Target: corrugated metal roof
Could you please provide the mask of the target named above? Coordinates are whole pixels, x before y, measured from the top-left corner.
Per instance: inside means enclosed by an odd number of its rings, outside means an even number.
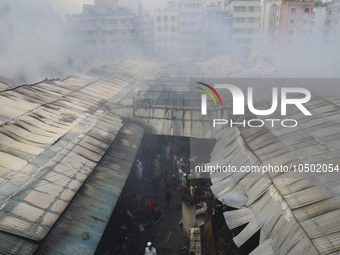
[[[72,76],[64,80],[46,81],[33,85],[27,85],[0,92],[0,185],[0,233],[3,237],[0,243],[0,254],[32,254],[60,217],[69,217],[64,211],[74,203],[88,209],[85,213],[102,216],[105,220],[93,234],[93,238],[86,244],[94,251],[116,202],[105,202],[108,195],[118,198],[133,162],[142,134],[142,130],[136,127],[126,127],[122,133],[132,131],[128,138],[119,147],[131,146],[128,152],[121,150],[115,151],[114,160],[118,160],[121,168],[114,167],[111,175],[106,169],[105,175],[99,170],[95,171],[98,176],[93,179],[89,178],[123,126],[122,119],[111,111],[112,107],[133,90],[138,85],[137,81],[154,67],[156,63],[135,59],[122,62],[120,66],[106,67],[102,79],[97,76],[84,78]],[[72,242],[77,245],[72,238],[76,239],[80,236],[70,234],[63,237],[66,243],[59,243],[62,247],[60,251]],[[86,196],[90,192],[97,200],[91,202]],[[99,188],[93,186],[99,182],[103,185]],[[58,243],[52,243],[55,250]],[[87,204],[95,207],[86,208]],[[15,242],[18,245],[7,245]],[[70,213],[75,217],[71,208]]]
[[[134,162],[144,132],[142,128],[134,125],[125,125],[121,130],[110,148],[107,152],[102,160],[93,171],[90,176],[74,198],[71,205],[65,211],[62,218],[58,221],[41,244],[35,254],[93,254],[95,251],[107,224]],[[90,238],[89,240],[82,240],[81,234],[88,231]],[[122,157],[117,157],[117,152],[123,153]]]
[[[241,209],[225,213],[226,224],[232,228],[248,223],[241,233],[234,238],[235,243],[240,246],[256,232],[261,229],[263,233],[264,245],[258,247],[254,254],[261,254],[263,248],[267,254],[328,254],[340,252],[340,228],[339,224],[340,194],[340,177],[337,171],[328,173],[270,173],[262,175],[262,173],[215,173],[211,174],[212,185],[211,190],[218,199],[232,207]],[[211,156],[211,161],[209,165],[223,164],[239,167],[243,165],[270,165],[310,164],[321,163],[340,165],[340,143],[339,98],[333,97],[316,97],[307,104],[307,108],[312,112],[312,116],[304,117],[299,114],[298,109],[289,117],[300,121],[296,128],[284,128],[279,125],[274,127],[268,126],[261,129],[241,127],[226,128],[216,135],[216,144]],[[251,119],[255,116],[247,114],[244,119]],[[280,119],[280,115],[272,115],[272,119]],[[240,198],[234,202],[233,198]],[[261,104],[256,106],[261,108]]]
[[[0,91],[3,90],[5,90],[11,87],[12,85],[8,83],[1,80],[0,81]]]

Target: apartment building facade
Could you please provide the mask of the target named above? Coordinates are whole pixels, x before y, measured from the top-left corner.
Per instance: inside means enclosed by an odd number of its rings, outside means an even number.
[[[154,13],[154,34],[155,48],[155,52],[162,55],[166,55],[173,54],[177,53],[178,47],[178,42],[177,44],[178,36],[178,10],[176,2],[168,2],[167,8],[163,9],[155,10]]]
[[[245,47],[250,47],[254,42],[258,36],[260,31],[261,13],[261,0],[249,1],[243,1],[237,0],[231,2],[228,6],[228,11],[232,14],[233,18],[232,31],[232,48]]]
[[[143,38],[144,46],[145,46],[147,50],[153,51],[155,46],[154,43],[154,20],[153,16],[151,16],[149,11],[144,11],[143,14]]]
[[[261,15],[261,19],[260,30],[261,34],[265,36],[269,43],[273,43],[274,41],[275,25],[275,21],[277,14],[276,15],[277,9],[277,0],[265,0],[262,2]]]
[[[289,46],[305,45],[312,44],[313,40],[314,20],[314,13],[315,1],[286,1],[278,0],[277,5],[277,13],[275,22],[275,26],[274,39],[278,46],[284,47]]]
[[[95,0],[95,5],[83,5],[83,13],[68,16],[67,21],[69,25],[80,31],[83,44],[93,47],[102,48],[109,48],[119,50],[135,46],[140,39],[139,22],[138,16],[129,8],[123,7],[119,7],[117,1],[113,0]]]
[[[203,11],[202,0],[178,0],[178,52],[183,56],[199,56],[202,52],[202,29]]]
[[[328,5],[328,9],[326,14],[324,32],[324,42],[329,45],[339,46],[340,44],[340,2],[335,2]]]
[[[217,56],[225,54],[230,53],[231,48],[232,28],[232,16],[228,12],[220,10],[220,8],[213,6],[207,6],[204,13],[203,24],[202,28],[203,30],[202,43],[203,43],[202,47],[206,56],[209,57]]]
[[[205,10],[208,7],[214,7],[220,10],[224,11],[226,6],[227,6],[228,1],[224,0],[202,0],[202,6]]]

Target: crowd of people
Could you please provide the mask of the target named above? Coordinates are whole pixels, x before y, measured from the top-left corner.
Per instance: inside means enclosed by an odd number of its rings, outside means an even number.
[[[193,180],[189,179],[190,174],[189,159],[183,155],[178,155],[171,150],[171,145],[169,142],[162,153],[155,153],[153,156],[145,157],[142,151],[139,152],[135,164],[135,173],[139,188],[141,193],[149,193],[146,202],[145,207],[140,209],[146,211],[148,220],[153,227],[153,236],[161,236],[162,231],[159,226],[159,224],[163,219],[162,211],[159,205],[161,204],[165,204],[164,210],[168,212],[171,210],[171,201],[176,192],[178,192],[183,196],[194,196]],[[145,255],[150,254],[157,254],[156,248],[152,246],[151,242],[148,242],[145,251]],[[151,192],[143,192],[148,189]],[[157,196],[158,202],[156,199]]]

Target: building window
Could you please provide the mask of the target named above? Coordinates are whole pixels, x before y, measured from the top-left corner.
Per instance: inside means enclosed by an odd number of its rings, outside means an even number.
[[[103,33],[103,35],[112,35],[112,30],[104,30]]]
[[[176,27],[175,26],[171,26],[171,32],[176,32]]]
[[[296,13],[296,8],[291,8],[291,13],[295,13],[294,14]]]
[[[158,36],[157,40],[158,42],[162,42],[162,37],[160,36]]]
[[[277,10],[279,11],[280,10],[280,6],[278,6]]]
[[[245,23],[245,18],[234,18],[234,22],[237,23]]]
[[[97,35],[97,31],[95,30],[90,30],[86,32],[88,33],[86,34],[91,35]]]
[[[247,31],[248,34],[252,34],[253,30],[252,28],[248,28]]]
[[[159,16],[157,16],[157,22],[161,22],[161,17]]]
[[[171,16],[171,21],[174,22],[176,21],[176,17],[175,16]]]
[[[304,11],[304,13],[309,13],[310,8],[309,10],[309,8],[305,8]]]
[[[248,23],[254,23],[254,17],[249,17],[248,19]]]
[[[304,19],[303,22],[303,24],[308,24],[308,20],[306,19]]]
[[[162,30],[161,26],[157,26],[157,32],[161,32]]]
[[[173,36],[170,37],[171,42],[175,42],[175,37]]]
[[[290,19],[290,24],[295,24],[295,20],[294,19]]]
[[[244,6],[234,6],[233,8],[233,12],[245,12],[246,11],[246,7]]]
[[[254,6],[249,6],[249,12],[254,12],[255,8]]]
[[[234,34],[244,34],[244,28],[234,28],[233,31]]]
[[[289,35],[293,35],[294,33],[294,31],[293,30],[289,30]]]
[[[168,32],[168,26],[166,24],[164,27],[164,32]]]
[[[168,36],[164,36],[164,42],[168,42]]]
[[[168,16],[164,16],[163,19],[164,22],[167,22],[168,20]]]
[[[87,20],[86,19],[85,24],[90,25],[96,25],[96,20]]]

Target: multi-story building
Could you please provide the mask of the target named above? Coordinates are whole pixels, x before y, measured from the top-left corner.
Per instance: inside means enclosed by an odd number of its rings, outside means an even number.
[[[203,45],[202,46],[204,53],[208,56],[215,56],[227,53],[229,53],[231,48],[232,24],[232,16],[230,16],[228,12],[220,10],[218,7],[212,6],[208,6],[205,11],[203,21],[203,32],[202,41]]]
[[[323,42],[323,38],[325,23],[326,17],[327,7],[323,6],[318,6],[313,9],[314,15],[313,37],[313,41],[315,45],[321,45]]]
[[[129,8],[139,17],[143,17],[143,6],[140,0],[118,0],[118,6],[120,7],[124,7]],[[108,0],[111,1],[113,0]]]
[[[275,0],[264,0],[262,3],[261,14],[261,18],[260,31],[266,38],[270,42],[274,42],[275,24],[277,8],[277,1]]]
[[[143,39],[143,6],[140,0],[118,0],[118,5],[119,7],[123,7],[130,8],[132,11],[137,17],[137,30],[138,34],[136,35],[139,41],[142,41]]]
[[[119,50],[137,45],[137,41],[139,40],[138,17],[130,8],[123,7],[119,7],[116,0],[95,0],[95,5],[83,5],[83,13],[74,15],[68,17],[68,23],[76,27],[81,31],[83,42],[90,46],[99,46],[103,48],[111,48]]]
[[[154,18],[150,16],[150,12],[148,11],[144,11],[143,14],[143,38],[144,46],[149,50],[154,50]]]
[[[205,9],[210,6],[211,7],[215,7],[219,9],[220,10],[224,11],[226,6],[228,2],[229,1],[223,0],[202,0],[202,5],[204,9]]]
[[[203,9],[201,0],[178,0],[178,49],[179,53],[183,56],[196,56],[201,54],[202,46],[202,27]]]
[[[233,15],[232,34],[232,48],[245,47],[249,46],[252,44],[259,34],[260,29],[261,13],[261,1],[259,0],[243,1],[245,0],[234,0],[227,6],[229,11]]]
[[[162,10],[155,10],[154,15],[154,34],[155,48],[155,52],[162,55],[175,54],[178,49],[177,39],[178,41],[178,10],[177,6],[175,2],[168,2],[167,8]]]
[[[313,43],[314,10],[313,9],[315,6],[315,1],[286,1],[278,0],[277,4],[277,8],[275,24],[275,33],[274,37],[275,41],[279,46],[298,45],[307,45]]]
[[[109,8],[113,10],[117,10],[118,6],[118,1],[116,0],[94,0],[94,5],[97,6],[104,6]]]
[[[330,4],[329,3],[325,22],[324,39],[325,43],[332,45],[340,45],[340,2],[335,2]]]

